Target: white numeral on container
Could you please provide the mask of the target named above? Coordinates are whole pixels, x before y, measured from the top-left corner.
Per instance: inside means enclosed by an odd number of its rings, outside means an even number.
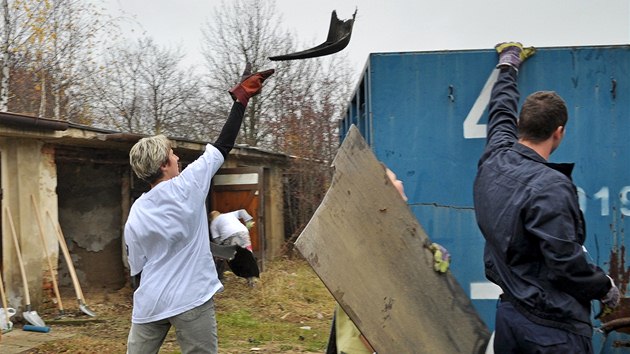
[[[478,97],[475,102],[464,121],[463,125],[464,139],[486,138],[486,124],[480,124],[479,122],[483,115],[490,100],[491,92],[494,85],[498,78],[499,70],[495,68],[491,73]]]
[[[609,188],[607,187],[602,187],[594,196],[595,199],[600,199],[601,201],[601,215],[604,216],[608,216],[609,214]]]
[[[600,208],[600,216],[609,216],[611,212],[611,202],[610,198],[611,194],[609,187],[603,185],[593,196],[593,200],[599,200]],[[621,214],[625,216],[630,216],[630,186],[625,186],[620,189],[618,196],[619,196],[619,209]],[[583,213],[586,213],[589,199],[585,191],[581,187],[577,187],[579,206]],[[615,205],[614,200],[612,205]]]

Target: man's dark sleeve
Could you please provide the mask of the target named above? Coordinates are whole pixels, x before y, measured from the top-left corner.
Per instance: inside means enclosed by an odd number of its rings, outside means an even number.
[[[245,111],[245,107],[239,102],[234,102],[232,106],[231,110],[225,123],[217,139],[213,145],[218,149],[225,159],[233,147],[240,129]]]
[[[589,263],[576,231],[576,225],[579,221],[580,216],[574,190],[568,181],[558,183],[551,183],[538,193],[533,199],[525,220],[525,227],[528,233],[532,234],[540,240],[540,250],[549,271],[546,276],[550,283],[561,289],[565,292],[582,301],[588,301],[602,298],[611,287],[610,282],[603,270],[593,264]]]
[[[500,68],[499,76],[492,90],[489,106],[489,119],[487,133],[487,144],[486,149],[494,149],[506,145],[512,145],[517,139],[517,115],[518,103],[520,96],[517,85],[517,71],[511,67],[504,66]]]

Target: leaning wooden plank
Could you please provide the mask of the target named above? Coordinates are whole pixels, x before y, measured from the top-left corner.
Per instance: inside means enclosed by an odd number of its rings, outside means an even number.
[[[450,272],[441,274],[434,271],[432,253],[425,247],[429,242],[427,235],[388,178],[383,167],[353,125],[333,161],[335,172],[331,186],[318,209],[296,242],[296,246],[349,316],[368,339],[379,354],[396,353],[483,353],[489,338],[489,331],[478,315],[467,296]]]

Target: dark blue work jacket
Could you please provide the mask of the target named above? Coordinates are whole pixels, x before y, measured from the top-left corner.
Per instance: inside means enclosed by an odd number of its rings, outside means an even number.
[[[516,81],[517,73],[512,69],[502,69],[498,80],[493,89],[490,103],[487,145],[479,162],[477,176],[474,185],[474,203],[477,221],[486,241],[484,252],[485,273],[487,278],[501,287],[504,293],[503,300],[510,301],[518,310],[535,323],[562,329],[589,337],[593,334],[590,319],[590,300],[603,298],[612,285],[605,273],[597,266],[589,263],[582,246],[585,239],[585,225],[578,203],[576,188],[571,179],[572,164],[550,164],[532,149],[517,142],[517,108],[519,97]]]

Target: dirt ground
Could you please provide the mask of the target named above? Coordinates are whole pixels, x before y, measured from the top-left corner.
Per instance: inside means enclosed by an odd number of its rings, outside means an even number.
[[[219,338],[219,352],[229,354],[258,352],[263,353],[321,353],[325,350],[334,304],[333,299],[309,266],[302,260],[285,259],[269,262],[254,289],[247,287],[245,280],[227,272],[223,281],[225,288],[223,292],[215,296]],[[47,342],[24,353],[125,353],[132,307],[132,292],[128,287],[117,291],[108,293],[85,290],[86,304],[98,317],[92,318],[81,312],[73,293],[64,291],[62,299],[67,314],[60,318],[56,307],[37,312],[52,330],[72,334],[68,339]],[[180,353],[172,328],[159,353]],[[19,330],[23,324],[17,322],[15,330]]]

